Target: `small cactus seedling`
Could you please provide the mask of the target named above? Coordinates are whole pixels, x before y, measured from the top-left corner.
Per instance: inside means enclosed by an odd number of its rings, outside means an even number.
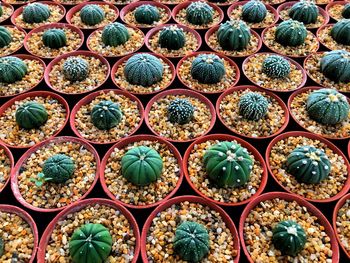
[[[168,117],[169,121],[173,123],[184,124],[189,123],[192,119],[194,114],[195,108],[189,100],[185,99],[176,98],[175,100],[171,101],[169,105],[167,110],[168,112]]]
[[[267,113],[268,108],[269,104],[268,100],[262,95],[260,93],[254,92],[248,92],[240,97],[239,104],[239,111],[240,115],[244,117],[245,119],[250,120],[257,121],[263,118]]]

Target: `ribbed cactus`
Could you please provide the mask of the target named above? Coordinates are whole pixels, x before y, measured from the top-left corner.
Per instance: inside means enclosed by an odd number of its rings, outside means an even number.
[[[267,113],[269,104],[268,100],[262,95],[260,93],[254,92],[248,92],[240,97],[239,104],[238,103],[239,108],[239,112],[241,116],[242,116],[246,119],[256,121],[263,118]]]
[[[144,24],[152,25],[154,22],[158,22],[160,19],[160,13],[157,7],[154,6],[149,4],[142,4],[135,9],[134,14],[135,19],[137,23]]]
[[[45,46],[49,47],[50,48],[57,49],[66,46],[67,42],[67,38],[64,30],[60,29],[53,28],[51,29],[46,30],[42,36],[42,40]]]
[[[268,76],[272,78],[281,78],[279,79],[286,78],[290,73],[291,69],[289,61],[281,56],[277,55],[270,55],[264,59],[262,67],[262,72],[266,74]]]
[[[296,20],[305,24],[311,24],[317,22],[317,20],[319,12],[317,5],[311,0],[300,0],[300,1],[294,4],[289,11],[289,16],[294,20]]]
[[[91,112],[91,120],[95,127],[102,130],[108,130],[118,125],[120,122],[122,118],[122,112],[118,104],[114,103],[110,101],[103,100],[93,107],[93,108]]]
[[[68,58],[67,59],[63,65],[63,71],[64,77],[68,80],[72,81],[72,82],[85,80],[87,78],[89,71],[89,64],[86,60],[79,57],[75,57],[73,56]]]
[[[224,50],[237,50],[237,51],[245,49],[248,45],[250,41],[251,37],[250,29],[245,22],[244,22],[240,20],[230,20],[226,22],[222,24],[221,24],[217,32],[217,38],[220,45]]]
[[[0,48],[3,48],[9,45],[12,41],[12,37],[10,32],[6,27],[0,26]]]
[[[193,61],[191,67],[191,76],[199,82],[205,84],[213,84],[217,83],[221,81],[225,74],[225,66],[222,60],[217,55],[211,54],[199,54]]]
[[[3,14],[3,9],[1,3],[0,6],[0,18]]]
[[[117,22],[114,22],[104,27],[103,31],[102,32],[102,42],[106,45],[115,47],[121,45],[125,43],[130,39],[130,35],[127,28],[122,24]]]
[[[257,23],[262,22],[265,18],[267,14],[267,9],[264,3],[259,0],[251,0],[249,1],[243,5],[242,10],[242,19],[247,22],[253,23]]]
[[[344,7],[342,11],[342,16],[347,19],[350,19],[350,3],[347,3]]]
[[[82,22],[87,25],[92,26],[98,24],[103,21],[105,17],[105,13],[103,9],[98,5],[94,4],[87,4],[89,5],[85,5],[80,11],[80,17]]]
[[[275,38],[277,42],[284,46],[298,46],[303,44],[304,43],[307,36],[307,30],[304,24],[301,22],[293,20],[287,20],[282,22],[277,26],[275,34]]]
[[[213,16],[214,12],[213,8],[209,5],[207,3],[198,1],[199,2],[194,2],[190,3],[188,7],[186,9],[186,18],[189,23],[196,25],[203,25],[211,23],[213,20]]]
[[[4,251],[4,242],[3,238],[0,238],[0,257],[3,255]]]
[[[25,75],[26,75],[28,70],[27,66],[23,60],[17,57],[9,56],[8,57],[4,57],[0,58],[0,82],[7,83],[14,83],[14,82],[22,80]]]
[[[16,121],[19,126],[20,127],[26,129],[38,128],[47,122],[48,118],[48,114],[45,107],[41,104],[34,101],[29,101],[19,106],[16,111],[15,116]]]
[[[47,159],[44,163],[42,172],[43,172],[46,179],[48,181],[55,183],[63,183],[65,182],[72,177],[76,168],[75,164],[71,157],[64,154],[55,154]]]
[[[161,48],[165,48],[169,50],[177,50],[185,46],[186,38],[185,34],[183,31],[183,29],[175,25],[171,25],[163,28],[160,32],[158,42]]]
[[[320,63],[320,71],[328,78],[333,81],[337,83],[341,82],[345,83],[349,83],[350,81],[350,53],[344,50],[333,50],[335,51],[326,52],[323,56]]]
[[[350,19],[343,19],[339,21],[332,27],[331,31],[331,35],[332,37],[337,43],[346,45],[350,45]]]
[[[50,16],[50,11],[48,5],[40,3],[30,3],[23,8],[23,13],[22,11],[23,20],[27,23],[31,23],[29,24],[36,23],[40,23],[47,20]]]
[[[194,114],[195,108],[189,100],[185,99],[180,99],[178,98],[172,101],[171,101],[167,109],[169,121],[173,123],[184,124],[189,123],[192,119]]]

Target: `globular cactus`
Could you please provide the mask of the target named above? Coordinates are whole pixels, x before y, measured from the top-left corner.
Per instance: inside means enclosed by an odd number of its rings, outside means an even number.
[[[96,25],[100,23],[104,20],[105,16],[105,12],[104,11],[99,5],[93,4],[87,4],[89,5],[85,5],[80,11],[80,17],[82,22],[87,25],[92,26]]]
[[[63,71],[64,77],[72,82],[85,80],[87,77],[89,73],[89,64],[86,60],[79,57],[75,57],[73,56],[68,58],[67,59],[63,65]]]
[[[250,41],[251,37],[250,29],[244,21],[238,20],[230,20],[220,25],[220,26],[217,32],[217,38],[220,45],[222,49],[227,50],[234,50],[239,51],[245,49],[248,45]]]
[[[38,128],[47,122],[48,118],[48,114],[44,106],[41,104],[34,101],[29,101],[19,106],[16,111],[15,116],[16,121],[20,128],[29,129]]]
[[[22,16],[24,21],[24,22],[32,24],[35,23],[40,23],[47,20],[50,16],[50,11],[48,5],[40,3],[31,3],[27,5],[23,8]]]
[[[194,114],[195,108],[189,100],[178,98],[172,101],[171,101],[167,109],[168,117],[169,121],[173,123],[184,124],[189,123],[192,119]]]
[[[160,32],[158,42],[161,48],[165,48],[169,50],[178,50],[183,47],[185,46],[186,38],[185,34],[183,31],[183,29],[175,25],[171,25],[163,28]]]
[[[332,27],[331,31],[331,35],[332,37],[337,43],[345,45],[350,45],[350,19],[343,19],[339,21]]]
[[[268,76],[272,78],[276,78],[281,79],[286,78],[290,73],[291,69],[289,61],[281,56],[277,55],[270,55],[264,59],[262,67],[262,72],[266,74]]]
[[[74,162],[71,157],[64,154],[55,154],[47,159],[44,163],[42,172],[43,172],[46,179],[48,181],[55,183],[65,183],[67,180],[71,178],[74,173],[76,167],[75,166]]]
[[[347,19],[350,19],[350,3],[347,3],[344,7],[342,11],[342,16]]]
[[[345,83],[349,83],[350,81],[350,53],[344,50],[333,50],[335,51],[326,52],[321,59],[320,64],[320,70],[323,74],[325,76],[331,80],[337,83],[341,82]]]
[[[188,7],[186,9],[186,18],[189,23],[196,25],[203,25],[211,23],[213,21],[213,17],[214,11],[212,7],[206,3],[205,2],[197,1],[199,2],[194,2],[190,3]]]
[[[53,28],[51,29],[46,30],[42,36],[42,40],[45,46],[46,46],[53,49],[58,49],[62,47],[66,46],[67,42],[66,34],[65,34],[64,30],[60,29]]]
[[[240,115],[244,117],[245,119],[250,120],[257,121],[263,118],[267,114],[269,103],[267,99],[264,96],[257,92],[248,92],[240,97],[239,103],[238,103]]]
[[[300,0],[300,1],[294,4],[289,11],[289,16],[294,20],[296,20],[305,24],[309,24],[316,23],[318,18],[319,12],[318,8],[314,1],[306,0]]]
[[[130,39],[130,35],[127,28],[122,24],[117,22],[114,22],[104,27],[103,31],[102,32],[102,42],[106,45],[115,47],[124,44]]]
[[[247,22],[253,23],[257,23],[262,22],[265,18],[267,14],[267,9],[264,3],[259,0],[251,0],[249,1],[243,5],[242,10],[242,19]]]
[[[225,66],[222,60],[217,55],[211,54],[199,54],[193,61],[191,67],[191,76],[199,82],[205,84],[214,84],[220,82],[224,76],[226,71],[225,70]]]
[[[275,34],[275,40],[280,44],[284,46],[298,46],[303,44],[304,43],[307,36],[307,30],[304,24],[301,22],[293,20],[287,20],[282,22],[277,26]]]
[[[134,16],[137,23],[151,25],[154,23],[159,21],[160,19],[160,14],[159,10],[155,6],[148,4],[144,4],[139,6],[135,9]]]
[[[17,57],[11,56],[7,56],[9,57],[4,57],[0,58],[0,82],[7,83],[14,83],[14,82],[22,80],[25,75],[27,74],[28,70],[28,68],[25,62],[21,59]]]
[[[0,18],[3,14],[3,9],[1,3],[0,6]]]
[[[6,27],[0,26],[0,48],[3,48],[9,45],[12,41],[12,37],[10,32]]]
[[[122,112],[118,104],[111,102],[113,101],[107,101],[105,100],[98,103],[98,104],[94,106],[91,112],[91,120],[95,127],[102,130],[108,130],[118,125],[120,122],[122,118]]]

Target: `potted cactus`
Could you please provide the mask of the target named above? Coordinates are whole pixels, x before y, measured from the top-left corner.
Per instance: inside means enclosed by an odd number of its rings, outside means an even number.
[[[43,79],[46,65],[42,60],[36,57],[28,55],[13,55],[15,56],[0,57],[0,82],[1,86],[0,93],[0,97],[8,97],[20,94],[28,91],[32,89],[38,85]]]
[[[266,153],[266,162],[270,173],[277,183],[286,191],[312,202],[331,202],[340,198],[350,189],[350,179],[348,175],[350,170],[349,163],[343,153],[333,144],[327,140],[314,134],[305,132],[297,131],[299,132],[288,132],[280,135],[273,139],[268,146]]]
[[[1,3],[0,6],[0,23],[4,23],[3,22],[10,18],[14,11],[14,10],[13,6],[7,3]]]
[[[245,59],[242,65],[242,69],[245,76],[253,83],[261,88],[275,92],[290,92],[300,88],[306,83],[307,77],[305,72],[301,65],[300,65],[295,61],[287,57],[273,53],[258,53],[252,55]]]
[[[70,121],[71,128],[78,137],[83,138],[95,144],[105,144],[114,143],[123,138],[131,135],[139,129],[143,121],[144,115],[144,110],[141,102],[136,97],[125,91],[118,90],[112,89],[114,90],[103,90],[92,93],[80,100],[72,110]]]
[[[10,180],[10,176],[14,166],[14,160],[13,156],[11,152],[5,145],[1,144],[0,145],[0,193],[4,190],[7,184]]]
[[[102,161],[101,172],[101,184],[106,194],[111,198],[116,201],[122,202],[125,206],[138,209],[154,207],[168,199],[175,194],[181,184],[183,176],[182,161],[181,156],[177,149],[170,143],[158,137],[149,135],[137,135],[122,139],[111,148],[106,154]]]
[[[110,200],[96,198],[94,199],[87,199],[70,206],[58,214],[47,227],[40,241],[37,258],[37,263],[43,263],[49,260],[54,261],[60,258],[68,262],[87,262],[87,258],[95,263],[110,262],[127,262],[136,263],[139,253],[140,245],[139,243],[140,235],[137,223],[133,216],[128,210],[118,203]],[[89,246],[89,249],[84,250],[83,248]]]
[[[193,29],[186,26],[175,24],[167,24],[158,26],[150,30],[146,35],[145,43],[148,49],[153,52],[170,58],[177,58],[182,57],[196,51],[200,48],[202,42],[201,37],[198,32]]]
[[[23,43],[26,35],[26,32],[22,29],[18,27],[11,25],[2,25],[4,26],[0,26],[0,57],[6,56],[12,54],[16,52],[23,47]]]
[[[15,25],[26,30],[30,30],[39,27],[37,26],[45,25],[53,23],[57,23],[63,19],[66,13],[65,8],[60,4],[50,1],[44,1],[40,2],[30,3],[15,10],[11,18],[11,22]]]
[[[305,87],[293,93],[289,98],[288,105],[290,113],[296,122],[303,128],[311,132],[328,139],[346,139],[350,137],[350,134],[347,127],[350,125],[349,113],[350,115],[349,101],[346,97],[334,89],[330,89],[318,87]]]
[[[350,250],[349,243],[350,239],[349,226],[349,222],[350,214],[349,216],[350,206],[350,194],[346,194],[348,195],[343,196],[337,203],[333,211],[333,226],[335,233],[337,239],[339,244],[348,258],[350,259]]]
[[[189,142],[208,133],[214,125],[216,119],[215,108],[207,98],[197,92],[183,89],[173,89],[158,94],[151,99],[147,105],[145,111],[145,120],[148,127],[154,134],[172,142]]]
[[[348,31],[350,27],[350,19],[342,19],[337,22],[338,23],[332,24],[328,24],[323,26],[317,30],[317,36],[321,44],[325,46],[327,48],[331,50],[345,50],[349,52],[350,52],[350,40],[349,36],[350,32],[348,32]]]
[[[176,73],[174,66],[170,60],[158,54],[146,53],[136,53],[124,57],[117,61],[117,62],[113,67],[111,71],[111,76],[112,80],[116,86],[131,93],[140,95],[153,94],[165,89],[171,85],[175,78]],[[138,74],[133,74],[133,72],[138,72]]]
[[[344,18],[350,18],[350,6],[348,1],[333,1],[328,4],[327,5],[325,9],[331,18],[337,21]]]

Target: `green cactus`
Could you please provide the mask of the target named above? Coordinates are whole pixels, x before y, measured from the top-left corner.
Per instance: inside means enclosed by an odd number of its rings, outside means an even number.
[[[60,29],[53,28],[51,29],[46,30],[42,36],[42,40],[45,46],[46,46],[53,49],[58,49],[62,47],[66,46],[67,42],[66,34],[65,34],[64,30]]]
[[[221,24],[217,32],[217,38],[220,45],[224,50],[235,50],[237,51],[245,49],[248,45],[250,41],[251,37],[250,29],[246,24],[244,21],[238,20],[232,20],[228,21],[224,22],[226,23]]]
[[[160,32],[158,42],[161,48],[165,48],[169,50],[178,50],[183,47],[185,46],[186,38],[185,34],[183,31],[183,29],[175,25],[171,25],[163,28]]]
[[[0,48],[3,48],[9,45],[12,41],[12,37],[10,32],[6,27],[0,26]]]
[[[161,61],[156,57],[150,54],[144,53],[140,53],[134,55],[128,59],[125,65],[124,70],[124,76],[128,82],[134,85],[141,85],[147,87],[152,85],[162,80],[163,74],[163,66]]]
[[[173,123],[184,124],[189,123],[193,118],[195,108],[189,100],[177,98],[170,102],[170,103],[167,109],[168,117],[169,121]]]
[[[289,11],[289,17],[305,24],[309,24],[316,23],[318,18],[319,12],[317,5],[315,4],[313,0],[300,0],[300,1],[294,4]]]
[[[0,6],[0,18],[3,14],[3,9],[1,3]]]
[[[246,149],[240,145],[233,142],[224,141],[218,143],[214,145],[206,151],[203,160],[209,179],[221,187],[239,187],[245,185],[249,180],[253,165],[253,160],[249,155]]]
[[[190,262],[200,262],[208,253],[210,249],[210,238],[207,230],[205,226],[196,222],[186,221],[183,222],[176,228],[174,240],[173,244],[174,250],[180,257],[182,260]]]
[[[40,23],[46,21],[50,16],[50,11],[48,5],[40,3],[30,3],[25,6],[24,6],[22,14],[23,20],[25,22],[31,24],[36,23]]]
[[[0,258],[4,253],[4,242],[3,238],[0,237]]]
[[[250,120],[257,121],[265,117],[267,113],[269,104],[268,100],[262,95],[260,93],[256,92],[248,92],[240,97],[239,103],[238,103],[240,115],[244,117],[245,119]]]
[[[346,97],[340,93],[333,89],[320,89],[312,92],[308,97],[306,105],[306,108],[309,116],[316,121],[322,124],[329,125],[334,125],[343,121],[348,118],[350,106],[348,101]]]
[[[257,23],[262,22],[265,18],[267,14],[267,9],[264,3],[259,0],[251,0],[249,1],[243,5],[242,10],[242,19],[247,22],[253,23]]]
[[[127,28],[122,24],[117,22],[114,22],[104,27],[103,31],[102,32],[102,42],[106,45],[115,47],[124,44],[129,40],[130,36],[130,35]]]
[[[121,160],[122,172],[123,177],[130,182],[135,185],[142,186],[148,185],[153,182],[157,181],[157,179],[161,176],[163,168],[163,161],[161,157],[157,151],[151,148],[144,146],[139,146],[131,149],[125,153]]]
[[[347,3],[344,7],[342,11],[342,16],[347,19],[350,19],[350,3]]]
[[[194,2],[190,3],[186,9],[186,18],[189,23],[196,25],[205,25],[211,23],[213,20],[214,11],[212,7],[206,3],[198,1],[199,2]]]
[[[277,26],[275,34],[275,40],[280,44],[284,46],[298,46],[303,44],[304,43],[307,36],[307,30],[304,24],[301,22],[293,20],[287,20],[282,22]]]
[[[331,35],[332,37],[337,43],[345,45],[350,45],[350,19],[343,19],[339,21],[332,27],[331,31]]]
[[[118,104],[111,102],[113,101],[107,101],[105,100],[98,103],[98,104],[94,106],[91,112],[91,119],[94,126],[101,130],[108,130],[112,128],[117,126],[120,122],[122,118],[122,112]]]
[[[47,122],[48,118],[48,114],[44,106],[34,101],[29,101],[19,106],[16,111],[15,116],[16,122],[21,128],[28,129],[38,128],[40,127]]]
[[[105,13],[103,9],[98,5],[94,4],[86,4],[80,11],[80,15],[81,21],[85,24],[89,26],[93,26],[98,24],[102,22],[103,21],[105,17]]]
[[[137,23],[151,25],[154,23],[159,21],[160,19],[160,13],[157,7],[149,4],[142,4],[135,9],[134,13],[134,17]]]
[[[47,159],[44,163],[43,165],[43,169],[42,171],[46,179],[54,183],[64,183],[69,179],[71,178],[74,173],[76,167],[72,158],[64,154],[55,154]]]
[[[19,58],[11,56],[7,56],[9,57],[4,57],[0,58],[0,82],[5,83],[14,83],[14,82],[22,80],[25,75],[26,75],[28,70],[27,66],[23,60]]]
[[[318,149],[313,146],[301,146],[296,148],[288,155],[286,164],[287,166],[287,172],[294,176],[298,182],[308,184],[317,184],[328,177],[330,173],[331,168],[331,164],[327,156],[323,150]]]
[[[262,67],[262,72],[266,74],[267,76],[271,78],[282,79],[287,77],[290,73],[291,69],[289,61],[283,57],[278,55],[270,55],[264,59]]]
[[[73,263],[103,263],[107,259],[111,252],[113,243],[112,237],[108,229],[101,224],[93,224],[89,223],[81,226],[81,227],[75,230],[69,242],[69,252]]]
[[[89,73],[89,64],[86,60],[79,57],[72,56],[67,58],[63,65],[63,74],[66,79],[72,82],[81,81],[86,79]]]
[[[193,61],[191,67],[191,75],[193,79],[196,79],[199,83],[208,84],[213,84],[217,83],[221,81],[225,75],[226,71],[225,70],[225,66],[221,58],[214,54],[199,54]]]
[[[331,80],[337,83],[341,82],[345,83],[349,83],[350,81],[350,53],[344,50],[333,50],[335,51],[326,52],[323,56],[320,62],[320,70],[323,74],[325,76]]]

